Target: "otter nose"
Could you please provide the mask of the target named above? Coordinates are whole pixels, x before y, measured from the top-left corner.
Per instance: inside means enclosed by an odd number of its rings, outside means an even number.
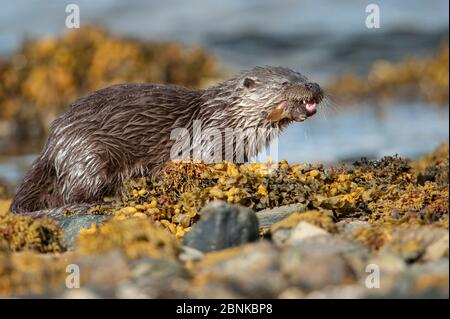
[[[310,83],[306,83],[305,85],[307,89],[314,93],[314,95],[319,94],[321,93],[321,89],[319,85],[317,83],[309,82]]]

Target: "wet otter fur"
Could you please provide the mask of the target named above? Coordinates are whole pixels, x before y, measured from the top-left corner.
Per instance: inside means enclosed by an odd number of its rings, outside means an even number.
[[[124,180],[131,177],[148,176],[156,177],[170,157],[172,147],[175,141],[171,137],[171,132],[176,128],[192,129],[194,120],[200,120],[203,127],[216,127],[222,131],[226,128],[254,129],[259,128],[277,128],[280,132],[293,121],[302,121],[316,112],[315,106],[322,101],[324,94],[319,85],[311,82],[302,74],[283,67],[257,67],[239,74],[233,78],[206,89],[198,90],[172,85],[146,84],[129,84],[115,85],[97,91],[76,101],[64,114],[52,123],[46,144],[19,187],[10,208],[12,212],[26,214],[36,217],[45,216],[58,216],[68,211],[75,214],[82,214],[106,196],[112,196],[121,191]],[[255,155],[271,140],[266,140],[254,147],[249,156]],[[190,147],[194,148],[200,141],[193,141]]]

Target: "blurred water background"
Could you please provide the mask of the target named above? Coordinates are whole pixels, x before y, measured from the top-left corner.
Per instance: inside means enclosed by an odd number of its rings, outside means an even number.
[[[224,67],[231,72],[257,65],[281,65],[299,70],[313,80],[323,83],[340,74],[351,71],[364,73],[375,60],[397,61],[406,56],[422,56],[430,53],[444,40],[448,40],[448,0],[375,1],[381,8],[381,29],[369,29],[365,27],[366,5],[374,1],[345,0],[341,1],[310,0],[298,1],[291,0],[279,1],[259,0],[237,1],[180,0],[168,1],[121,0],[36,1],[0,1],[0,55],[9,55],[27,38],[37,38],[51,34],[56,35],[65,32],[64,23],[67,15],[64,10],[68,3],[79,4],[81,12],[81,23],[94,22],[117,34],[130,35],[145,39],[175,40],[190,45],[200,45],[217,55]],[[448,107],[440,108],[417,102],[413,104],[404,102],[386,106],[358,104],[348,108],[341,105],[320,109],[318,114],[304,123],[292,125],[279,140],[279,158],[291,161],[324,162],[348,161],[364,156],[372,158],[395,154],[414,158],[430,151],[449,137]],[[34,158],[34,152],[26,156],[14,157],[0,157],[0,178],[14,184],[22,177],[24,170]],[[34,149],[39,150],[43,143],[39,141]]]

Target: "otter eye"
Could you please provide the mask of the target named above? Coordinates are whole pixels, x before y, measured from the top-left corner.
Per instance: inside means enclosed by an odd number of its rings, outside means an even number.
[[[289,83],[290,82],[286,81],[281,84],[284,86],[285,86],[289,84]]]
[[[244,86],[248,89],[253,89],[256,85],[256,84],[255,80],[254,80],[250,78],[245,78],[244,82],[243,83]]]

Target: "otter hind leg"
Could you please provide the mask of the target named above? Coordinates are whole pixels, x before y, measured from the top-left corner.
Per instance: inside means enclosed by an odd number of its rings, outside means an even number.
[[[73,162],[64,170],[66,173],[58,179],[58,190],[63,198],[63,202],[65,205],[85,203],[96,203],[101,201],[106,196],[110,196],[115,195],[119,181],[119,172],[106,161],[98,155],[80,159]]]
[[[119,179],[117,172],[109,164],[97,156],[87,157],[81,158],[73,157],[70,162],[61,163],[59,167],[52,165],[43,165],[44,161],[38,160],[31,168],[18,190],[10,208],[10,212],[31,216],[37,218],[46,216],[55,218],[63,215],[67,213],[71,215],[81,215],[88,214],[90,209],[100,204],[108,205],[101,200],[106,196],[115,195]]]

